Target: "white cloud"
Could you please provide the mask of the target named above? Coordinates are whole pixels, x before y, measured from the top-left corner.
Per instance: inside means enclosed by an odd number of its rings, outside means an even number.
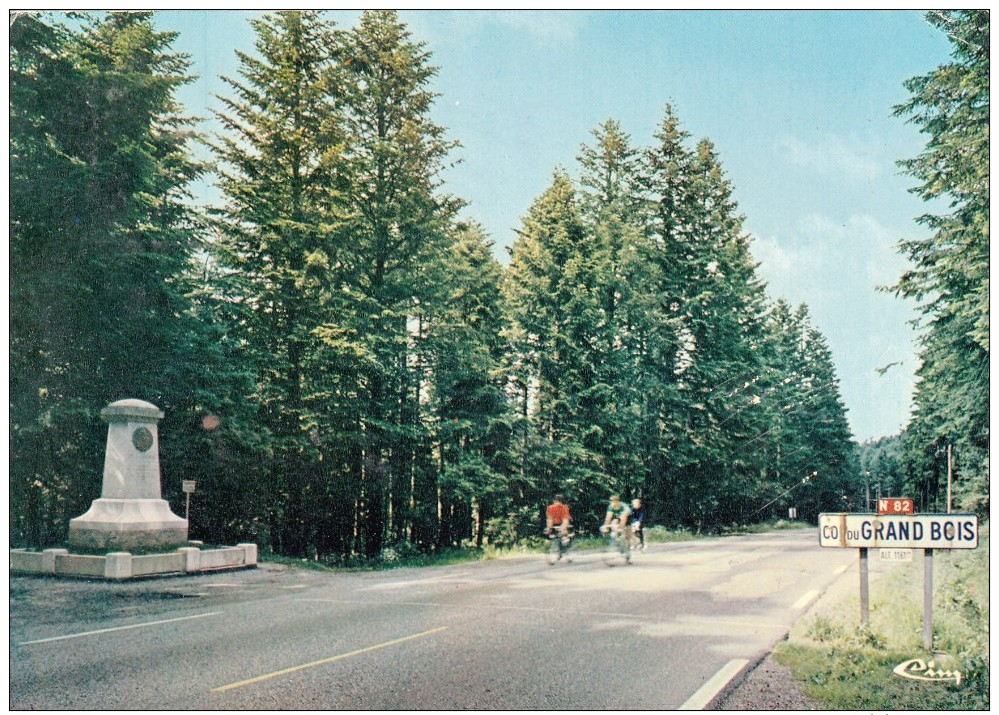
[[[776,141],[776,151],[784,153],[791,164],[822,174],[831,174],[843,176],[850,179],[872,181],[882,174],[882,164],[874,158],[876,154],[869,145],[854,136],[846,137],[827,135],[817,142],[809,143],[791,135],[784,135]]]
[[[820,214],[810,214],[799,221],[792,237],[756,237],[753,246],[753,254],[760,263],[760,274],[768,283],[775,297],[783,295],[793,303],[799,302],[816,303],[831,290],[846,286],[869,293],[881,286],[893,284],[905,269],[906,261],[896,250],[898,236],[870,215],[853,215],[843,223]]]
[[[914,306],[876,288],[896,282],[907,262],[896,250],[896,233],[870,215],[854,215],[841,222],[822,214],[809,214],[797,222],[791,236],[755,237],[752,248],[753,256],[761,263],[758,271],[773,298],[784,297],[793,306],[806,302],[815,325],[828,339],[841,381],[842,397],[852,409],[847,416],[856,435],[861,439],[890,433],[904,426],[908,416],[908,402],[913,382],[913,332],[907,321],[914,317]],[[896,360],[904,363],[879,376],[876,369]]]

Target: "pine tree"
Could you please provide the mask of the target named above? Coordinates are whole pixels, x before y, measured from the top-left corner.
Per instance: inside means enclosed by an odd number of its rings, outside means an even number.
[[[192,326],[182,277],[196,248],[196,218],[186,202],[189,184],[201,171],[188,152],[192,121],[182,117],[173,93],[187,81],[188,59],[171,51],[175,35],[154,30],[149,13],[114,13],[84,18],[78,30],[50,23],[44,17],[18,16],[12,24],[10,241],[12,486],[12,539],[37,543],[57,543],[63,536],[68,518],[80,514],[99,493],[104,428],[96,413],[109,402],[128,396],[149,400],[173,414],[189,399],[170,377],[175,359],[190,356]]]
[[[637,383],[640,387],[643,403],[640,409],[641,450],[651,482],[645,501],[652,505],[661,505],[664,521],[675,523],[686,516],[687,508],[679,499],[691,491],[680,482],[679,473],[695,460],[683,435],[685,410],[679,393],[683,341],[688,337],[682,316],[691,255],[685,246],[689,244],[692,226],[685,213],[688,205],[693,156],[685,144],[691,135],[682,128],[673,108],[667,105],[660,125],[653,137],[656,143],[642,151],[637,185],[645,204],[642,213],[642,239],[636,245],[630,265],[629,283],[635,286],[636,306],[631,337]]]
[[[522,480],[527,487],[525,502],[539,508],[556,492],[563,492],[575,503],[593,501],[598,490],[604,497],[607,489],[617,487],[621,475],[608,474],[597,449],[601,438],[599,426],[589,419],[591,404],[607,401],[599,394],[607,389],[598,381],[600,306],[603,297],[599,282],[605,273],[601,263],[603,254],[583,225],[574,188],[564,171],[558,170],[549,188],[533,203],[512,251],[506,282],[508,303],[513,324],[513,377],[518,388],[522,436],[519,462]]]
[[[343,64],[347,77],[345,103],[347,122],[344,180],[349,187],[345,232],[353,253],[350,289],[351,330],[362,338],[369,358],[364,364],[361,389],[363,504],[360,518],[364,526],[363,551],[368,556],[378,555],[388,531],[400,537],[408,527],[403,512],[414,481],[433,477],[416,466],[427,461],[429,443],[420,419],[420,371],[412,365],[409,357],[419,350],[420,332],[410,328],[432,313],[436,297],[438,268],[447,255],[447,231],[460,202],[440,192],[440,174],[448,154],[457,144],[444,139],[444,130],[430,118],[435,94],[428,88],[436,72],[423,43],[415,42],[394,11],[367,11],[343,40]],[[425,494],[431,488],[418,487]]]
[[[595,220],[609,212],[621,217],[637,219],[641,205],[637,183],[640,164],[640,155],[638,150],[632,147],[630,135],[624,132],[617,121],[608,119],[591,132],[594,139],[594,146],[582,145],[577,159],[581,169],[580,192],[582,207],[585,214]]]
[[[809,488],[803,496],[815,500],[806,505],[803,516],[813,519],[822,511],[835,510],[842,502],[842,497],[850,490],[851,476],[858,472],[855,450],[846,416],[846,409],[842,401],[831,352],[824,336],[817,329],[813,328],[807,332],[805,349],[812,378],[806,382],[809,392],[806,398],[808,406],[808,433],[817,468],[815,477],[809,482]]]
[[[771,505],[776,509],[797,506],[799,518],[814,519],[820,511],[842,511],[845,497],[852,491],[851,480],[858,470],[854,460],[854,450],[831,355],[824,337],[812,324],[807,307],[802,305],[793,311],[785,301],[779,300],[769,316],[768,327],[773,347],[766,352],[769,379],[762,397],[765,407],[770,406],[773,425],[766,433],[761,433],[758,446],[767,459],[765,479],[760,498],[769,502],[769,497],[788,492],[788,498]]]
[[[703,488],[697,508],[705,502],[717,504],[714,518],[723,521],[738,521],[753,491],[759,466],[755,451],[739,449],[748,437],[766,426],[765,414],[755,407],[750,388],[762,374],[763,318],[766,300],[749,251],[749,238],[742,228],[743,219],[732,196],[732,186],[725,177],[712,143],[703,139],[697,144],[690,174],[688,217],[693,230],[685,247],[691,260],[683,313],[686,340],[681,386],[691,404],[687,426],[689,442],[699,445],[698,466],[688,472],[694,476],[700,471]]]
[[[645,361],[646,393],[661,396],[646,424],[657,426],[658,436],[646,440],[659,456],[653,473],[660,475],[653,499],[669,505],[668,518],[699,528],[741,519],[756,490],[765,457],[753,444],[766,435],[771,420],[759,394],[766,379],[763,357],[767,341],[763,326],[766,300],[732,191],[711,141],[705,139],[688,149],[689,134],[683,130],[672,107],[667,106],[654,146],[644,151],[640,184],[647,202],[646,240],[639,248],[647,266],[643,276],[648,296],[643,324],[649,326],[653,359]]]
[[[914,264],[893,287],[897,295],[919,301],[927,329],[921,340],[921,363],[912,420],[906,439],[912,462],[932,466],[931,454],[948,443],[956,445],[958,501],[966,508],[988,510],[989,376],[989,18],[988,10],[930,11],[928,22],[946,33],[953,43],[953,62],[904,84],[913,96],[895,109],[897,115],[907,117],[929,135],[925,151],[917,157],[899,163],[920,183],[913,191],[925,200],[948,200],[952,211],[944,215],[923,214],[918,220],[934,233],[928,238],[903,241],[900,248]]]
[[[486,521],[503,512],[511,505],[508,480],[511,425],[505,392],[505,375],[503,368],[506,344],[502,336],[506,320],[501,289],[502,269],[480,227],[475,224],[459,224],[442,285],[447,286],[448,293],[429,330],[429,340],[433,366],[432,414],[437,427],[440,484],[431,504],[440,503],[441,517],[438,546],[453,546],[473,536],[481,547]]]
[[[252,400],[257,406],[261,429],[269,436],[263,477],[269,486],[270,546],[281,553],[304,557],[314,545],[320,504],[328,504],[321,463],[322,445],[331,411],[330,393],[343,387],[316,358],[331,360],[330,351],[351,354],[351,348],[323,329],[339,323],[343,313],[337,297],[344,282],[344,237],[338,232],[343,211],[336,185],[336,154],[343,141],[334,58],[337,36],[332,24],[316,12],[288,11],[252,20],[259,57],[239,52],[241,81],[228,79],[236,98],[224,98],[225,111],[217,113],[225,131],[214,147],[223,164],[219,184],[225,197],[216,256],[223,269],[217,293],[232,321],[243,328],[244,359],[257,373]],[[353,515],[340,513],[341,521]]]
[[[586,421],[595,427],[592,448],[598,453],[607,473],[615,476],[616,488],[628,497],[644,497],[654,478],[651,467],[658,445],[648,446],[649,435],[637,426],[645,423],[649,381],[641,370],[643,341],[647,334],[647,272],[638,252],[643,243],[645,217],[644,202],[639,188],[640,152],[632,147],[631,139],[615,120],[607,120],[592,132],[593,146],[582,145],[578,158],[581,173],[579,194],[583,221],[593,235],[592,250],[596,272],[595,283],[598,314],[594,335],[596,383],[599,387],[584,403],[587,408]],[[607,494],[601,492],[594,507],[600,509]],[[655,512],[655,503],[650,503],[650,511]]]

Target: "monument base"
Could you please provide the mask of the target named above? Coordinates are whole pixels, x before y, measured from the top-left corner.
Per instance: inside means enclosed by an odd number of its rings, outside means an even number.
[[[186,545],[188,538],[188,521],[172,513],[167,502],[161,499],[101,499],[93,500],[91,508],[84,514],[69,521],[68,543],[71,548],[96,551],[138,551],[162,549]]]
[[[116,552],[99,555],[74,554],[65,549],[47,549],[43,551],[29,551],[25,549],[11,549],[10,554],[10,572],[18,574],[75,577],[95,579],[122,580],[145,577],[184,575],[234,569],[256,568],[258,559],[257,546],[251,543],[245,543],[234,546],[202,550],[193,546],[180,548],[173,551],[150,554],[133,554],[126,552]]]

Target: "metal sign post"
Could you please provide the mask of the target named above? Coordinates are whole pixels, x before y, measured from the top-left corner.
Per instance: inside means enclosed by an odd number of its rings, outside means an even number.
[[[185,510],[185,520],[189,520],[189,511],[191,494],[196,490],[196,482],[192,480],[182,480],[182,490],[186,497]]]
[[[933,549],[925,549],[923,562],[924,568],[924,591],[923,614],[923,642],[924,646],[927,650],[932,652],[933,641],[932,618],[933,571]]]
[[[866,626],[869,624],[869,584],[868,561],[868,548],[859,548],[859,555],[860,600],[861,623]]]

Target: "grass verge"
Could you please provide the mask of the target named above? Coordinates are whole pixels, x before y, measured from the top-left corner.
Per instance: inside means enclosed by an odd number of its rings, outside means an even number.
[[[988,523],[981,526],[978,549],[934,552],[933,653],[926,652],[922,640],[923,567],[922,551],[914,550],[913,562],[901,564],[870,583],[870,622],[866,628],[859,624],[859,593],[831,604],[799,622],[792,630],[788,640],[773,652],[777,661],[789,667],[805,693],[830,710],[988,710],[989,704],[989,542]],[[934,662],[936,670],[960,670],[961,684],[907,680],[892,673],[895,666],[915,658]]]

